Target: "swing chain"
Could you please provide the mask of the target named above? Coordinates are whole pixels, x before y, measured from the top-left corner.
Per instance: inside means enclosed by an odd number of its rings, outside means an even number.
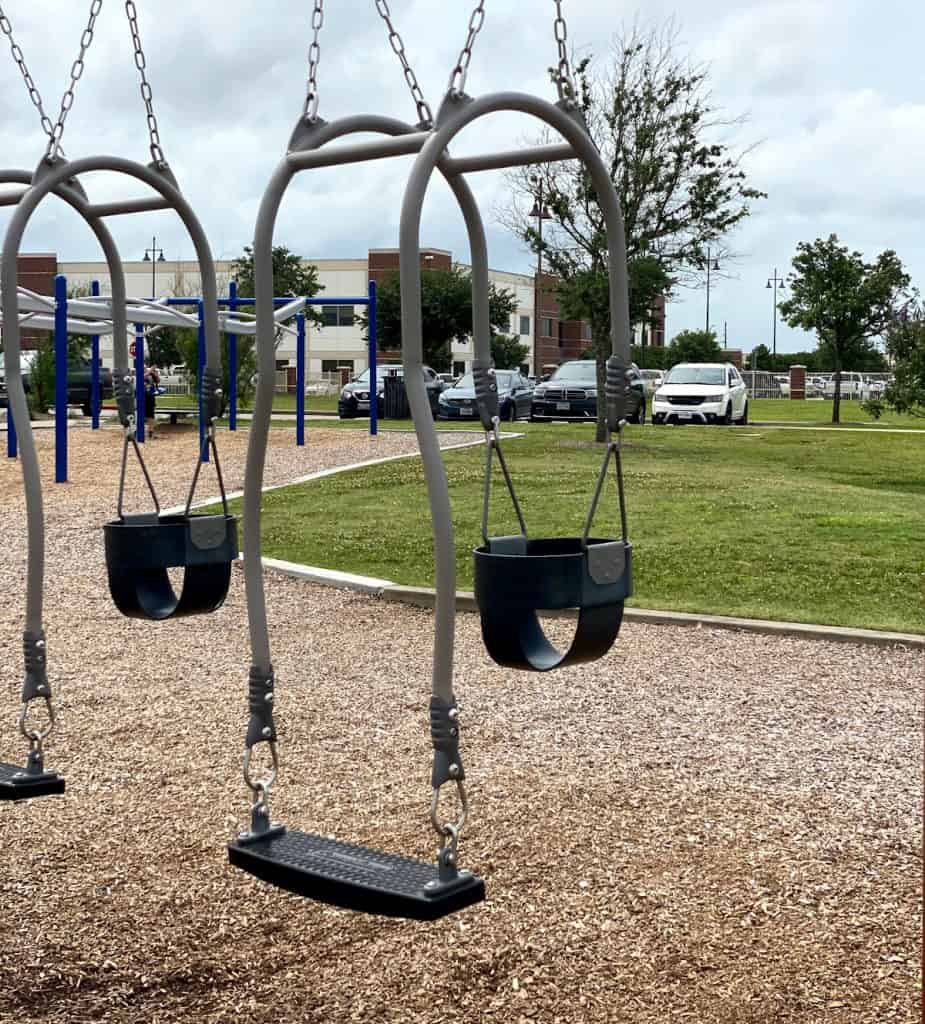
[[[316,121],[318,117],[319,99],[317,80],[317,71],[321,55],[319,39],[324,20],[323,0],[314,0],[314,7],[311,20],[311,25],[314,35],[308,51],[308,58],[309,66],[307,84],[307,91],[304,108],[304,117],[310,122]]]
[[[386,24],[390,46],[399,59],[403,70],[405,80],[417,109],[418,120],[421,126],[429,129],[433,124],[433,116],[432,111],[423,94],[414,71],[407,58],[402,38],[391,20],[391,15],[387,0],[374,0],[377,11]]]
[[[8,39],[13,60],[17,65],[25,83],[30,98],[40,115],[41,127],[50,140],[54,135],[54,126],[44,109],[42,98],[26,65],[23,53],[21,49],[14,39],[12,26],[2,7],[0,7],[0,30]]]
[[[556,68],[551,70],[552,76],[557,88],[560,101],[574,101],[577,96],[577,92],[568,54],[567,45],[567,26],[565,18],[562,12],[562,0],[554,0],[556,8],[556,17],[554,23],[554,34],[558,49],[558,63]]]
[[[146,60],[141,41],[138,24],[137,10],[133,0],[125,0],[125,10],[131,32],[134,49],[134,58],[141,80],[140,90],[146,110],[146,118],[149,135],[150,151],[154,165],[160,169],[166,168],[167,164],[161,145],[157,121],[153,106],[153,93],[146,74]]]
[[[53,126],[44,158],[50,164],[60,155],[60,145],[67,116],[73,104],[76,85],[82,76],[85,66],[85,55],[93,40],[95,24],[102,7],[102,0],[91,0],[88,23],[81,36],[78,55],[71,68],[69,84],[63,95],[57,121]]]
[[[448,89],[451,94],[458,95],[464,93],[465,85],[475,40],[484,23],[485,17],[485,0],[480,0],[470,16],[467,38],[451,74]]]

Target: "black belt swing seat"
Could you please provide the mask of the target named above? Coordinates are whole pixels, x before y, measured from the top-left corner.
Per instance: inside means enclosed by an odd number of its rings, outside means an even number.
[[[484,643],[492,660],[505,667],[540,672],[596,660],[608,652],[619,635],[625,602],[632,594],[632,545],[628,542],[621,456],[622,426],[619,415],[623,368],[617,360],[608,359],[607,371],[608,426],[613,428],[617,440],[611,434],[582,536],[535,539],[528,537],[524,517],[501,449],[497,425],[497,391],[492,370],[482,364],[474,368],[477,399],[486,435],[487,452],[482,521],[483,545],[474,550],[474,586]],[[512,536],[489,537],[488,528],[492,459],[495,450],[522,531]],[[615,464],[622,533],[619,539],[600,539],[589,536],[612,456]],[[578,620],[573,640],[566,651],[559,651],[547,638],[538,617],[541,611],[560,611],[578,609]]]
[[[154,488],[129,421],[124,439],[117,518],[104,526],[105,549],[110,593],[119,611],[127,617],[157,620],[209,613],[221,607],[229,590],[232,564],[238,557],[237,521],[229,512],[214,434],[213,418],[210,414],[206,436],[198,460],[184,511],[179,514],[162,514]],[[155,505],[155,512],[125,515],[122,510],[128,447],[133,446]],[[223,509],[222,514],[196,515],[190,510],[203,459],[210,449],[214,458]],[[184,568],[183,582],[178,596],[167,573],[170,568]],[[220,401],[220,394],[208,396],[205,404],[210,409]],[[217,381],[212,381],[211,392],[215,392]]]

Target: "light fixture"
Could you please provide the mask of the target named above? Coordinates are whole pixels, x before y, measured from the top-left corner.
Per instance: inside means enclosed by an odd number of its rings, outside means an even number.
[[[151,258],[148,251],[145,251],[145,253],[143,257],[143,261],[146,262],[150,262]]]

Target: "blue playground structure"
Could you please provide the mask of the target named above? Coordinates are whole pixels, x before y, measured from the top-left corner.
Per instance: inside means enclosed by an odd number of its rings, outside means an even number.
[[[369,310],[368,355],[371,394],[376,394],[377,380],[376,335],[376,283],[370,280],[367,297],[307,297],[303,299],[284,297],[274,299],[275,307],[282,307],[300,303],[303,308],[296,315],[296,445],[305,445],[306,321],[304,307],[316,305],[335,306],[366,306]],[[67,336],[75,331],[75,320],[70,316],[66,276],[58,275],[55,281],[54,308],[55,382],[55,482],[64,483],[68,480],[67,369]],[[199,404],[198,416],[202,461],[209,462],[209,447],[204,444],[206,428],[203,410],[202,369],[205,364],[205,343],[203,300],[197,296],[149,301],[170,307],[193,307],[198,320],[199,352],[197,381]],[[236,431],[238,423],[238,333],[226,332],[229,340],[229,390],[227,411],[229,431]],[[100,379],[100,334],[91,334],[91,429],[99,429],[102,403]],[[137,321],[134,325],[134,366],[137,409],[144,409],[144,341],[151,328]],[[237,282],[230,282],[228,297],[218,299],[219,305],[232,314],[242,308],[254,305],[255,299],[237,296]],[[17,458],[18,444],[12,410],[7,408],[7,453],[9,458]],[[378,434],[378,402],[370,402],[370,436]],[[136,441],[145,442],[145,418],[139,414],[135,429]],[[98,280],[91,283],[91,298],[100,298],[100,288]]]

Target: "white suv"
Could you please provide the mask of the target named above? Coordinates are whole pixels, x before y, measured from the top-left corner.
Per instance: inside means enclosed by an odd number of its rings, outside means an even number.
[[[653,396],[651,408],[653,424],[694,422],[701,423],[746,424],[748,420],[748,398],[746,386],[736,367],[730,363],[680,363],[667,372],[663,383]]]

